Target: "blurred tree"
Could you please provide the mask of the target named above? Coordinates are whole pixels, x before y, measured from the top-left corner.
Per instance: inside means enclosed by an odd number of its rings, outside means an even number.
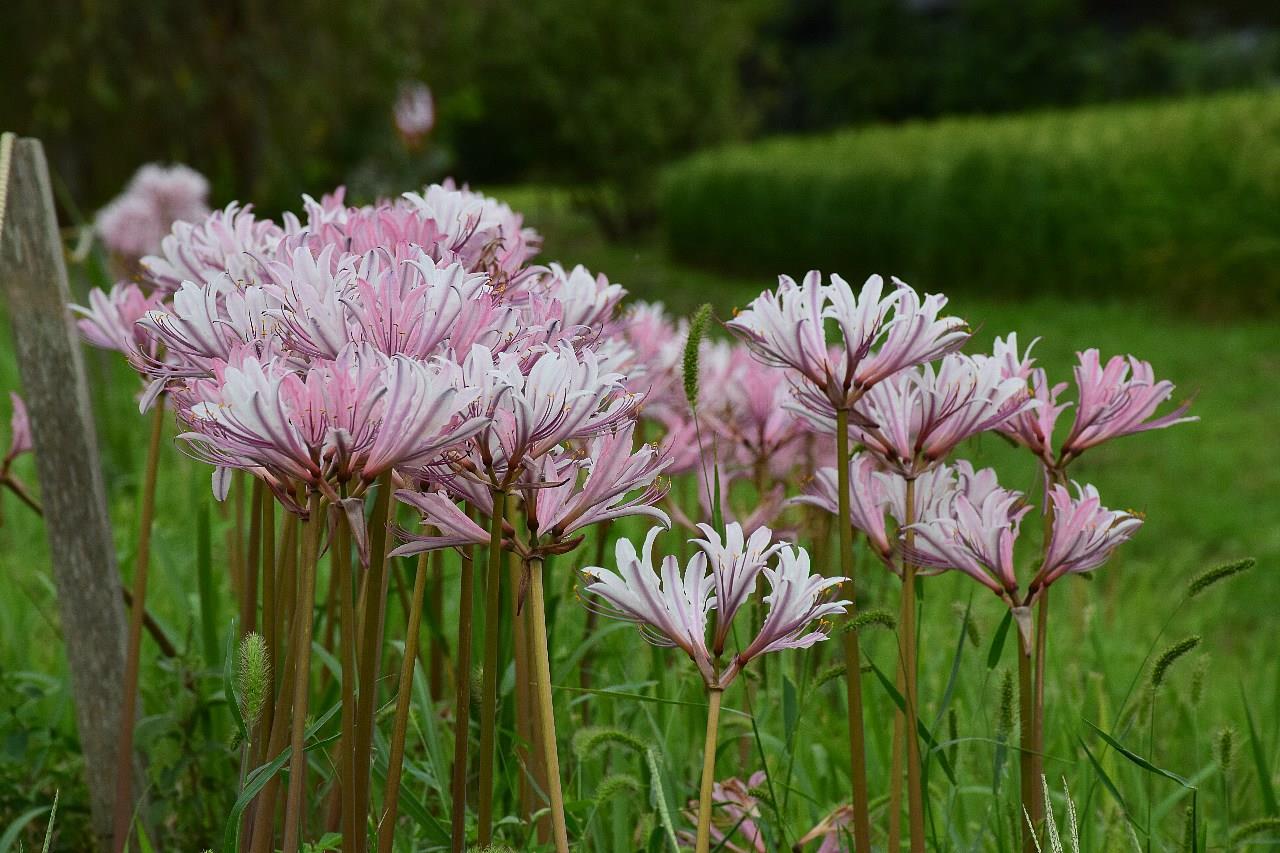
[[[674,156],[740,134],[751,126],[753,111],[741,96],[740,69],[757,19],[766,6],[758,0],[719,0],[694,4],[681,0],[654,0],[644,3],[602,3],[597,0],[525,0],[517,10],[505,3],[485,3],[474,84],[479,93],[480,109],[458,132],[458,155],[462,173],[492,180],[508,180],[528,175],[568,183],[607,233],[618,235],[645,226],[655,214],[657,169]]]

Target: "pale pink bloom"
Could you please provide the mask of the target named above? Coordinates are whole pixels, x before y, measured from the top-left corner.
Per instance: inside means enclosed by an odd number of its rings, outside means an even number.
[[[423,250],[442,263],[457,259],[455,255],[443,246],[446,236],[437,222],[409,206],[407,202],[382,202],[374,206],[348,207],[344,204],[345,188],[340,187],[318,201],[309,195],[302,195],[305,222],[292,212],[286,212],[283,217],[285,236],[282,253],[306,246],[317,256],[326,246],[332,246],[343,252],[362,256],[374,250],[381,250],[396,254],[411,246]]]
[[[1000,364],[990,359],[979,361],[965,355],[954,353],[945,356],[937,365],[929,364],[902,372],[872,388],[858,405],[859,418],[851,425],[850,433],[888,466],[906,477],[917,476],[940,462],[962,441],[1003,424],[1011,417],[1036,405],[1030,398],[1023,380],[1002,377]]]
[[[701,514],[695,514],[697,518],[711,517],[713,513],[712,499],[713,495],[712,485],[718,481],[721,514],[726,522],[740,524],[744,530],[750,532],[773,523],[786,506],[786,487],[784,483],[775,483],[762,494],[758,495],[744,508],[736,509],[731,499],[734,483],[746,476],[742,470],[722,469],[718,478],[709,458],[704,467],[701,461],[690,469],[698,479],[697,497]],[[687,514],[676,501],[670,501],[669,506],[673,520],[681,526],[691,530],[698,529],[698,522]],[[696,439],[691,436],[694,451],[697,447]]]
[[[623,318],[621,332],[632,353],[632,361],[627,367],[628,387],[644,396],[644,414],[660,418],[669,411],[677,411],[683,406],[687,407],[683,394],[681,369],[683,348],[687,330],[687,320],[672,321],[661,303],[634,302],[630,305]]]
[[[159,250],[162,241],[175,223],[199,220],[208,214],[208,181],[196,171],[184,165],[163,166],[149,163],[137,171],[122,194],[113,200],[96,215],[95,227],[108,249],[121,257],[134,260]]]
[[[826,618],[842,614],[851,602],[847,600],[831,600],[831,592],[849,579],[842,577],[827,577],[811,573],[809,553],[803,548],[784,544],[776,553],[777,561],[774,568],[765,567],[763,572],[771,591],[762,599],[768,608],[761,629],[747,647],[736,655],[730,667],[721,677],[721,685],[727,685],[741,668],[751,660],[764,654],[787,649],[807,648],[828,637],[830,625]]]
[[[524,227],[522,217],[501,201],[470,190],[466,187],[458,188],[450,181],[428,187],[421,193],[407,193],[402,197],[409,208],[431,219],[443,234],[442,247],[456,253],[467,268],[475,272],[492,268],[507,276],[513,276],[538,251],[542,240],[535,230]]]
[[[13,462],[19,457],[32,451],[34,447],[28,413],[23,399],[16,393],[10,392],[12,411],[10,423],[10,440],[7,452],[3,460],[0,464],[0,472],[7,473]]]
[[[559,263],[550,263],[547,272],[539,279],[536,286],[550,296],[560,301],[563,307],[563,322],[568,326],[587,326],[598,332],[611,322],[616,308],[627,292],[621,285],[609,281],[604,274],[592,275],[583,265],[577,265],[567,272]]]
[[[925,519],[907,528],[915,532],[915,545],[905,551],[904,558],[926,569],[962,571],[997,594],[1013,597],[1018,588],[1013,549],[1022,519],[1031,508],[1022,502],[1021,493],[997,488],[975,502],[964,494],[956,494],[947,514]]]
[[[724,539],[707,523],[697,525],[706,538],[689,540],[704,552],[711,564],[716,590],[716,622],[712,648],[717,656],[723,651],[734,617],[756,588],[758,579],[769,558],[783,547],[783,543],[771,544],[772,532],[768,527],[758,527],[747,538],[740,523],[733,522],[726,526]]]
[[[1152,429],[1157,429],[1199,419],[1185,416],[1191,404],[1187,401],[1165,415],[1154,417],[1157,407],[1172,395],[1175,386],[1167,380],[1157,382],[1151,365],[1132,356],[1115,356],[1102,366],[1098,350],[1090,349],[1079,354],[1075,374],[1079,394],[1074,421],[1062,448],[1061,456],[1063,464],[1084,451],[1110,439]]]
[[[435,121],[435,108],[432,94],[428,86],[420,82],[413,82],[402,85],[395,101],[393,111],[396,127],[403,138],[412,145],[416,145],[433,129]]]
[[[400,529],[396,531],[405,542],[390,553],[395,557],[460,546],[488,544],[490,540],[490,533],[470,518],[454,501],[450,496],[441,491],[423,492],[400,490],[394,494],[398,500],[418,510],[422,517],[421,526],[436,528],[436,535],[422,535]],[[484,506],[483,500],[476,506]]]
[[[334,359],[355,336],[344,295],[354,289],[357,256],[342,254],[333,246],[326,246],[315,256],[306,246],[282,253],[279,259],[265,262],[263,266],[263,288],[278,304],[268,314],[279,325],[279,333],[290,350],[305,357]]]
[[[870,277],[857,295],[845,280],[834,274],[829,285],[822,285],[820,273],[812,271],[799,286],[791,277],[781,276],[777,293],[765,292],[727,324],[764,364],[797,371],[795,388],[799,411],[808,410],[823,415],[850,409],[868,389],[904,368],[934,360],[961,347],[970,335],[959,318],[939,316],[947,300],[941,295],[927,295],[923,301],[911,287],[894,278],[894,292],[885,297],[883,280],[878,275]],[[840,332],[841,343],[834,352],[827,347],[827,320]]]
[[[869,454],[859,453],[850,462],[850,485],[849,521],[853,527],[867,535],[869,543],[882,561],[890,565],[894,549],[886,528],[886,511],[889,501],[889,495],[877,460]],[[839,503],[838,473],[835,467],[824,467],[816,471],[804,494],[792,499],[793,503],[813,505],[833,515],[838,513]]]
[[[1142,517],[1130,512],[1111,510],[1101,505],[1096,487],[1076,484],[1076,497],[1063,485],[1054,485],[1050,493],[1054,515],[1052,532],[1043,562],[1030,588],[1033,592],[1050,584],[1065,574],[1089,572],[1105,563],[1117,547],[1130,539],[1143,523]]]
[[[540,355],[525,371],[520,354],[493,354],[488,348],[474,345],[462,365],[463,386],[479,390],[476,414],[489,420],[472,444],[470,473],[492,487],[507,491],[515,485],[525,466],[567,441],[587,439],[615,429],[632,418],[638,399],[624,391],[622,375],[601,371],[597,356],[588,349],[579,354],[566,345]]]
[[[89,307],[72,305],[70,310],[80,315],[77,326],[85,340],[97,347],[122,353],[137,367],[155,357],[156,339],[137,322],[147,314],[162,307],[162,294],[158,292],[147,295],[136,284],[121,282],[116,284],[107,293],[96,287],[89,292]]]
[[[764,836],[758,824],[760,813],[758,798],[750,792],[765,785],[767,777],[764,771],[757,771],[751,775],[746,783],[736,777],[713,783],[711,799],[713,810],[710,832],[713,848],[731,853],[767,853]],[[681,845],[692,849],[696,843],[693,833],[683,832],[680,837]],[[696,823],[698,803],[692,800],[689,807],[688,816],[691,822]]]
[[[768,475],[784,479],[800,462],[803,440],[809,432],[805,422],[793,416],[787,409],[791,399],[791,391],[784,372],[767,366],[751,358],[744,347],[727,348],[730,368],[722,375],[705,375],[700,385],[711,397],[710,405],[703,409],[713,430],[722,438],[732,453],[732,462],[741,466],[758,479]]]
[[[837,807],[797,841],[797,846],[802,847],[816,840],[822,841],[814,853],[844,853],[848,849],[842,840],[850,835],[849,827],[853,821],[854,811],[850,805],[846,804]]]
[[[424,466],[439,452],[476,434],[485,420],[468,414],[479,393],[476,389],[457,387],[455,377],[440,367],[351,345],[333,361],[315,361],[301,374],[280,359],[262,361],[250,354],[238,354],[235,361],[219,365],[214,379],[197,380],[180,394],[180,414],[193,430],[182,436],[199,456],[221,467],[263,468],[283,479],[299,480],[336,496],[333,484],[351,482],[364,486],[393,466]]]
[[[250,206],[241,207],[233,202],[223,209],[213,212],[200,221],[174,223],[171,233],[162,240],[158,251],[143,258],[141,262],[145,278],[157,289],[166,292],[174,292],[186,281],[204,283],[228,274],[237,285],[253,283],[260,273],[260,259],[272,256],[283,235],[282,229],[272,221],[255,219]]]
[[[707,569],[707,556],[701,552],[693,555],[682,575],[677,557],[666,556],[656,572],[653,565],[653,544],[661,528],[650,528],[639,555],[629,539],[618,539],[615,551],[617,573],[601,567],[588,567],[581,571],[588,583],[584,590],[605,602],[604,614],[636,623],[648,641],[660,646],[680,648],[694,661],[708,686],[716,684],[716,671],[706,641],[707,615],[715,604],[713,577]]]
[[[668,486],[658,478],[671,461],[654,445],[644,444],[635,450],[633,441],[634,423],[626,423],[616,430],[591,439],[582,453],[569,452],[546,456],[522,478],[521,485],[532,531],[558,541],[589,525],[612,519],[633,516],[647,516],[670,528],[670,518],[654,505],[667,495]],[[585,479],[579,484],[580,472],[585,472]],[[627,501],[626,495],[640,492]]]
[[[205,284],[186,282],[172,295],[170,304],[147,311],[136,323],[140,332],[163,344],[168,358],[162,363],[152,361],[147,370],[154,376],[208,376],[213,372],[215,361],[227,361],[247,344],[268,344],[274,339],[274,326],[269,320],[269,309],[277,304],[263,288],[253,286],[240,288],[224,275]]]

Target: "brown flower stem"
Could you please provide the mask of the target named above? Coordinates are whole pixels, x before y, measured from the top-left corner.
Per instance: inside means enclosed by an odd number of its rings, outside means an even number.
[[[850,750],[855,849],[862,851],[871,851],[871,845],[862,700],[860,649],[856,632],[846,631],[843,636]],[[850,517],[850,480],[849,475],[850,455],[848,433],[848,411],[840,408],[837,412],[836,442],[837,452],[839,548],[841,572],[849,579],[845,585],[845,594],[850,602],[847,612],[850,619],[854,617],[857,605]]]
[[[468,755],[469,735],[472,635],[474,547],[467,547],[461,568],[459,591],[458,618],[457,661],[455,670],[454,735],[454,758],[451,782],[451,822],[452,826],[451,853],[465,853],[467,759]]]
[[[436,632],[441,632],[443,619],[444,564],[442,559],[432,560],[431,574],[429,581],[427,608],[430,623]],[[433,702],[439,701],[444,692],[445,672],[445,646],[439,639],[440,633],[432,636],[429,652],[428,682],[430,696]]]
[[[921,761],[917,726],[918,710],[918,682],[916,619],[917,612],[916,593],[916,565],[904,559],[903,571],[902,623],[899,638],[901,644],[905,710],[905,723],[904,738],[906,749],[908,816],[910,831],[910,848],[913,853],[924,853],[925,835]],[[910,525],[914,523],[914,504],[915,482],[909,479],[906,483],[905,508],[905,540],[909,551],[914,545],[915,535]]]
[[[696,835],[695,853],[709,853],[712,809],[712,795],[715,777],[715,763],[720,711],[723,690],[712,688],[709,692],[709,702],[705,738]]]
[[[261,549],[262,505],[264,501],[263,481],[254,476],[251,489],[249,528],[246,555],[243,566],[244,576],[242,591],[240,614],[240,637],[244,636],[256,629]]]
[[[363,619],[360,628],[362,640],[359,646],[359,666],[355,737],[354,804],[358,829],[350,853],[363,853],[367,848],[366,824],[370,809],[370,784],[373,743],[374,716],[377,705],[377,681],[380,665],[388,586],[388,544],[387,528],[393,484],[389,470],[378,478],[369,525],[369,569],[365,579]]]
[[[307,520],[297,584],[298,595],[294,610],[296,661],[294,669],[289,772],[289,782],[285,807],[283,853],[298,853],[301,833],[305,819],[304,789],[307,762],[305,752],[305,728],[307,712],[317,560],[321,535],[324,525],[320,495],[316,493],[309,497]]]
[[[557,853],[569,853],[568,841],[556,740],[544,595],[543,560],[535,557],[529,561],[530,585],[527,605],[532,626],[533,641],[530,647],[536,686],[536,700],[539,710],[539,727],[540,747],[545,769],[554,843]]]
[[[276,584],[276,550],[275,499],[268,494],[264,496],[261,506],[262,549],[261,554],[262,576],[262,607],[262,631],[270,669],[276,668],[276,633],[274,612],[278,606]],[[274,687],[273,683],[268,685],[258,731],[256,758],[258,764],[264,763],[269,735],[272,725],[275,704]]]
[[[1034,735],[1034,691],[1032,673],[1032,651],[1023,633],[1019,629],[1019,658],[1020,768],[1020,785],[1022,812],[1019,822],[1023,828],[1023,853],[1034,853],[1039,850],[1035,827],[1039,826],[1042,819],[1043,801],[1039,795],[1039,784],[1036,769]]]
[[[500,582],[502,558],[501,542],[505,508],[505,493],[495,490],[492,494],[492,502],[488,564],[486,575],[484,637],[480,724],[478,818],[478,845],[483,848],[491,844],[492,839],[494,755],[497,712],[497,673],[499,660]]]
[[[338,743],[339,801],[340,824],[344,847],[354,850],[357,845],[356,836],[363,830],[363,823],[357,824],[355,773],[355,747],[356,685],[358,677],[358,666],[356,653],[355,612],[350,564],[350,537],[348,523],[343,513],[337,513],[335,541],[330,553],[331,567],[330,583],[337,600],[339,628],[341,675],[340,693],[341,697],[340,727],[341,735]]]
[[[597,526],[597,536],[594,565],[603,567],[607,545],[613,522],[610,518]],[[590,690],[592,683],[592,649],[588,649],[579,666],[579,687],[583,690]],[[583,644],[587,643],[595,633],[598,624],[599,614],[595,608],[587,608],[583,637]],[[587,700],[582,707],[582,726],[590,726],[591,703]]]
[[[520,774],[519,795],[522,815],[528,820],[534,811],[530,778],[534,771],[530,747],[533,742],[532,718],[526,621],[519,597],[521,574],[521,562],[519,556],[511,553],[508,562],[508,587],[511,591],[515,679],[514,691],[515,705],[516,751],[518,763],[522,770]]]
[[[152,524],[154,513],[160,446],[164,425],[164,399],[155,401],[141,496],[138,537],[123,688],[120,738],[117,756],[117,775],[113,817],[113,849],[118,852],[124,850],[132,821],[133,805],[132,791],[134,726],[137,708],[141,639],[145,610]]]
[[[420,624],[429,566],[428,553],[424,552],[418,560],[406,631],[405,645],[397,693],[397,701],[391,741],[384,798],[384,812],[378,828],[378,853],[391,853],[394,839],[408,722],[413,692],[413,678],[418,648]]]
[[[905,770],[905,715],[901,712],[893,714],[893,725],[891,755],[890,788],[888,804],[888,821],[887,850],[896,852],[901,849],[902,799]],[[899,665],[895,677],[895,685],[900,695],[905,695],[904,668]]]
[[[43,508],[40,502],[32,495],[23,483],[10,475],[6,474],[0,480],[0,484],[8,488],[24,504],[37,515],[43,517]]]

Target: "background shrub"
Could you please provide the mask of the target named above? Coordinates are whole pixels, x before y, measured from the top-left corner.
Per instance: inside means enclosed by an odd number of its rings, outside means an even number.
[[[1051,289],[1071,296],[1147,295],[1207,309],[1273,307],[1280,301],[1280,93],[1265,92],[986,119],[972,118],[848,131],[805,139],[785,138],[703,153],[668,169],[663,185],[665,226],[673,253],[684,260],[734,269],[798,273],[813,266],[859,276],[873,271],[892,272],[931,290],[1019,296]]]

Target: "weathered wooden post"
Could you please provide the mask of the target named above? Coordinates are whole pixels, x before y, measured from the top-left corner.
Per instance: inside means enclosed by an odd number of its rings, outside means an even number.
[[[29,410],[60,613],[71,676],[77,724],[85,760],[93,823],[102,850],[108,847],[111,831],[125,651],[126,626],[119,593],[119,580],[81,351],[68,308],[69,288],[45,157],[39,141],[6,134],[0,149],[0,285],[6,298],[25,399]]]

